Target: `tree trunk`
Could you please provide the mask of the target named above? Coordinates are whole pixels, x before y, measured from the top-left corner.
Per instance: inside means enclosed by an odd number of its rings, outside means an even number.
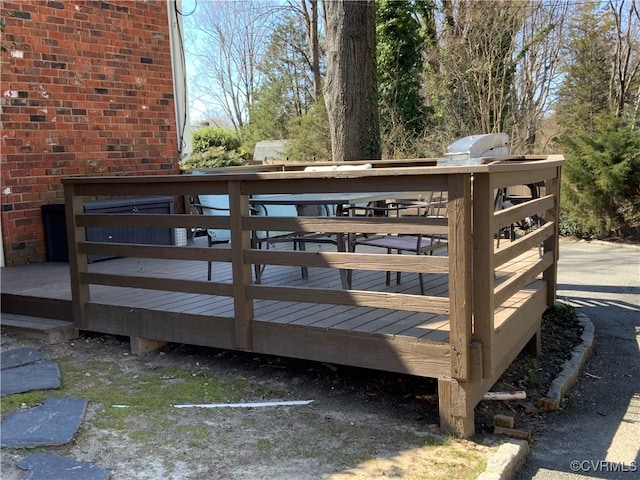
[[[380,159],[381,153],[377,93],[375,4],[373,0],[335,0],[324,3],[327,21],[326,28],[327,69],[324,89],[324,93],[332,139],[332,155],[334,161],[344,161],[364,159]]]
[[[309,45],[309,53],[311,60],[310,65],[313,77],[314,93],[314,100],[317,102],[322,100],[322,78],[320,66],[319,31],[319,23],[318,0],[301,0],[301,10],[305,23]],[[307,1],[309,2],[309,8],[307,8]],[[310,8],[311,13],[308,12]]]

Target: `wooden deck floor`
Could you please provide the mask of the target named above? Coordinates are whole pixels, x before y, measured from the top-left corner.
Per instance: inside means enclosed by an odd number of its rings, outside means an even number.
[[[394,310],[308,303],[255,300],[255,320],[263,322],[395,336],[406,336],[429,341],[448,342],[448,317],[443,315],[430,315]],[[233,318],[233,299],[230,297],[91,285],[91,303],[199,315]],[[71,302],[71,295],[68,264],[51,262],[2,269],[2,292],[5,297],[10,296],[67,302]],[[124,258],[99,261],[89,265],[90,272],[125,274],[196,280],[206,280],[207,262]],[[310,268],[308,278],[303,280],[300,269],[293,267],[267,266],[262,278],[262,285],[295,285],[299,287],[341,289],[338,271],[334,269]],[[385,291],[418,294],[419,290],[417,274],[404,274],[400,285],[396,284],[394,274],[390,286],[385,285],[385,272],[355,271],[353,277],[352,289]],[[444,275],[425,275],[427,295],[448,296],[448,277]],[[231,282],[230,263],[213,263],[214,279],[220,282]],[[42,311],[43,316],[53,312]],[[307,249],[323,247],[311,246]]]
[[[435,342],[447,342],[449,338],[449,323],[447,315],[423,314],[395,310],[309,303],[255,300],[255,321],[284,325],[293,325],[326,330],[337,330],[395,337],[399,336]],[[233,299],[229,297],[92,285],[91,290],[92,303],[106,305],[226,318],[233,319],[234,311]],[[2,269],[2,296],[12,305],[21,298],[25,301],[31,299],[43,301],[50,300],[60,302],[70,309],[71,295],[68,264],[51,262]],[[199,280],[206,280],[207,262],[126,258],[98,261],[88,266],[91,272]],[[300,287],[341,289],[340,277],[335,269],[310,268],[308,278],[303,280],[300,269],[294,267],[267,266],[262,278],[262,285],[295,286]],[[396,284],[393,273],[391,285],[385,285],[385,272],[373,271],[354,271],[352,289],[419,294],[417,274],[403,274],[401,284]],[[448,297],[448,275],[425,275],[425,294]],[[230,263],[214,263],[213,268],[216,281],[231,282]],[[497,312],[497,320],[500,312],[515,309],[527,296],[526,290],[509,305],[502,305]],[[500,275],[505,276],[517,268],[517,263],[504,266]],[[42,310],[41,316],[60,317],[58,310]],[[325,248],[320,245],[312,245],[307,248]]]

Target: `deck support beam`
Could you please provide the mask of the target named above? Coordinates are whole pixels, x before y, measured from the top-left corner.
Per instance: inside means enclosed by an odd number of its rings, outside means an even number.
[[[138,356],[158,350],[166,346],[167,342],[163,341],[144,338],[138,337],[130,337],[130,346],[132,354]]]
[[[86,232],[85,228],[78,225],[76,216],[82,214],[84,211],[83,197],[77,194],[75,185],[67,185],[64,190],[66,209],[66,229],[68,237],[68,246],[70,270],[70,281],[72,293],[72,313],[74,326],[79,329],[85,329],[88,323],[86,307],[90,299],[90,290],[89,285],[81,281],[81,274],[88,271],[88,256],[79,252],[78,247],[79,243],[86,241]]]
[[[445,379],[438,379],[438,393],[439,405],[440,427],[458,437],[467,438],[473,435],[475,431],[474,420],[474,406],[468,397],[463,383],[451,378]]]
[[[469,346],[470,378],[465,382],[448,377],[438,377],[438,392],[440,424],[441,428],[461,438],[467,438],[473,435],[475,431],[474,414],[474,408],[486,391],[493,385],[483,380],[483,363],[482,358],[484,350],[482,344],[477,341],[472,341]]]
[[[475,174],[474,178],[473,223],[473,287],[474,338],[481,342],[484,349],[482,353],[484,378],[490,377],[494,371],[494,355],[495,331],[494,317],[495,305],[494,297],[495,277],[494,236],[489,219],[491,218],[495,209],[494,202],[494,194],[489,175],[485,174]]]
[[[243,230],[242,219],[249,211],[249,201],[247,196],[241,194],[240,182],[234,181],[228,185],[230,213],[232,270],[233,279],[232,286],[235,316],[235,346],[239,351],[253,351],[252,323],[254,315],[254,308],[253,301],[247,298],[246,286],[252,284],[251,264],[245,262],[244,254],[251,246],[250,232]]]
[[[553,251],[553,263],[544,271],[543,276],[548,286],[547,306],[552,307],[555,302],[556,289],[557,285],[557,267],[559,256],[559,213],[561,168],[559,165],[556,169],[556,176],[549,179],[545,182],[545,194],[552,194],[554,197],[554,207],[550,211],[546,213],[547,217],[542,220],[546,223],[553,222],[555,229],[553,236],[545,240],[543,247],[545,252]]]

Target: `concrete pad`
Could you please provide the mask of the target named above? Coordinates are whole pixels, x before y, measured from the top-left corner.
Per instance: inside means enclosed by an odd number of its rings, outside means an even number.
[[[0,396],[31,391],[31,390],[52,389],[60,388],[61,384],[61,373],[58,364],[54,362],[43,362],[34,364],[21,366],[2,370],[2,374],[0,378]]]
[[[58,398],[52,397],[45,400],[42,405],[13,414],[6,418],[0,426],[0,447],[7,448],[28,448],[51,445],[62,445],[70,442],[80,426],[88,403],[87,398],[75,397]]]
[[[35,363],[45,359],[44,355],[36,349],[29,347],[24,347],[6,351],[0,353],[0,367],[2,370]]]
[[[35,453],[26,457],[16,464],[19,468],[30,471],[25,480],[105,480],[110,478],[110,471],[87,462],[80,462],[74,459],[62,457],[55,455],[43,453]]]

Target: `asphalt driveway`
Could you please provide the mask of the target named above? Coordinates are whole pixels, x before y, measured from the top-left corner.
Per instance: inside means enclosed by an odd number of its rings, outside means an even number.
[[[521,470],[518,479],[552,480],[597,478],[630,480],[640,478],[640,248],[594,242],[561,241],[558,271],[558,299],[569,303],[588,316],[595,326],[595,347],[578,380],[568,393],[566,402],[560,411],[549,414],[548,425],[534,440],[528,461]]]

